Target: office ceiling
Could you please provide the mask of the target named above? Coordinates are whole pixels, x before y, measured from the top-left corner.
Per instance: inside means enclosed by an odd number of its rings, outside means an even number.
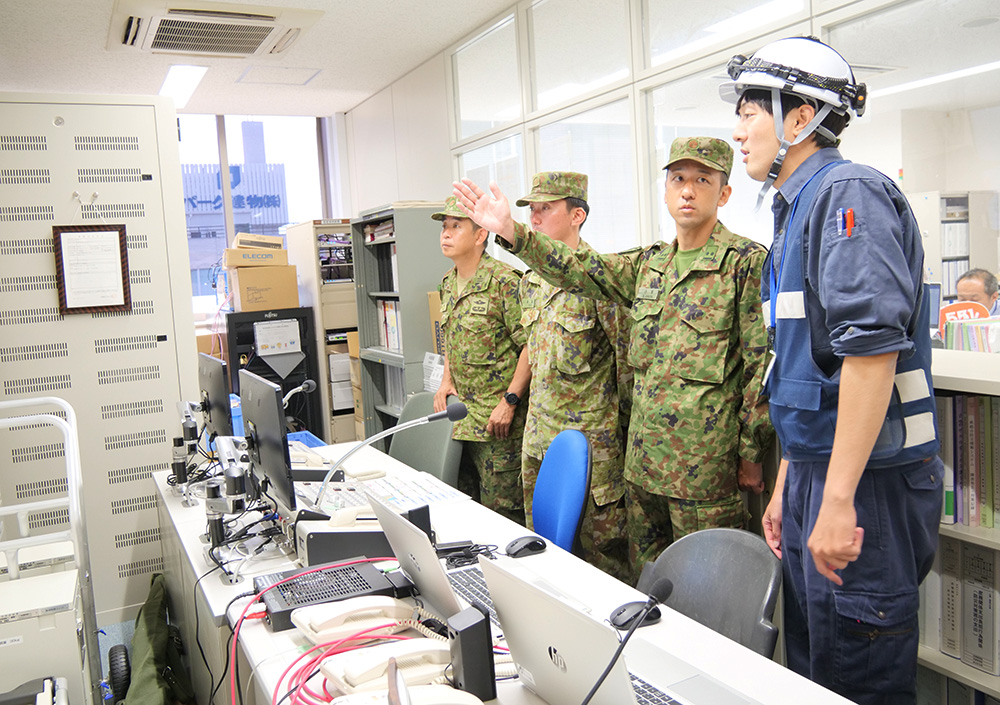
[[[168,0],[0,0],[0,91],[64,93],[149,95],[158,93],[170,64],[184,63],[210,67],[183,113],[324,116],[349,110],[513,5],[515,0],[268,0],[239,3],[239,8],[272,7],[323,12],[321,17],[279,58],[241,58],[160,54],[136,50],[108,50],[109,40],[119,42],[123,28],[111,23],[117,7],[123,3],[168,8]],[[195,0],[169,1],[171,7],[186,7],[212,4]]]

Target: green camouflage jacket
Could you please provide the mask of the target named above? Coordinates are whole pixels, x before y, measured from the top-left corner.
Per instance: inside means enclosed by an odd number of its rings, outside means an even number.
[[[635,380],[624,477],[652,493],[694,500],[710,500],[736,492],[739,457],[758,463],[774,436],[762,387],[766,358],[766,332],[761,319],[760,278],[765,251],[761,245],[735,235],[719,223],[690,269],[679,276],[673,261],[677,244],[659,242],[651,246],[602,256],[584,243],[575,251],[517,223],[515,244],[507,247],[545,279],[572,292],[633,307],[628,360],[634,370]]]
[[[530,401],[524,435],[523,453],[541,459],[553,438],[562,430],[573,428],[584,432],[591,444],[592,458],[596,461],[609,460],[623,454],[622,430],[620,426],[617,351],[622,350],[622,364],[627,343],[627,311],[616,305],[570,293],[544,281],[536,272],[528,271],[520,282],[519,295],[532,372]],[[606,477],[593,476],[591,481],[592,493],[599,506],[615,501],[624,494],[621,462],[616,465],[600,464]]]
[[[491,414],[513,378],[520,352],[526,342],[517,295],[520,272],[484,253],[475,274],[460,296],[456,295],[457,272],[454,268],[447,273],[439,286],[441,301],[441,323],[450,374],[460,400],[468,407],[468,416],[454,424],[453,438],[458,440],[485,441],[494,439],[485,430]],[[525,399],[518,407],[511,428],[511,437],[521,436],[528,404]]]

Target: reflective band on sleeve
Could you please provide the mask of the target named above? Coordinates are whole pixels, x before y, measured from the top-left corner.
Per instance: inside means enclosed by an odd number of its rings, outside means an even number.
[[[896,374],[894,382],[899,393],[901,404],[928,398],[931,394],[927,382],[925,372],[921,369],[916,369],[904,373]]]
[[[903,448],[910,448],[934,441],[936,437],[936,432],[933,415],[932,413],[928,412],[904,417],[906,433],[906,438]]]
[[[772,327],[773,323],[771,316],[771,309],[770,300],[764,300],[761,302],[762,306],[762,310],[764,325],[766,329]]]
[[[779,292],[776,299],[775,314],[778,319],[805,319],[805,308],[804,295],[802,291],[789,291],[787,292]]]

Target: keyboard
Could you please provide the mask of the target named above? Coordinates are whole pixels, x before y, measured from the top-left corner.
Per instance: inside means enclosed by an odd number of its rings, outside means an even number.
[[[367,490],[400,513],[421,506],[469,498],[468,496],[433,476],[425,473],[420,473],[407,477],[396,475],[388,475],[384,477],[363,481]]]
[[[681,705],[679,702],[634,674],[630,674],[631,681],[638,705]]]
[[[489,610],[491,622],[499,627],[500,623],[496,612],[484,577],[480,569],[475,565],[451,571],[447,573],[449,579],[456,593],[463,599],[470,604],[477,602],[481,604]]]

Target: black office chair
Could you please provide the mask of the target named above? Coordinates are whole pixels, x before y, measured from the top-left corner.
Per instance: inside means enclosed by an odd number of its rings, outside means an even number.
[[[779,629],[772,621],[781,582],[781,564],[761,537],[747,531],[725,528],[712,528],[686,535],[666,548],[655,561],[644,566],[637,588],[646,593],[657,579],[668,578],[673,584],[673,590],[664,604],[727,637],[768,658],[773,656]]]
[[[402,431],[392,436],[388,452],[390,456],[411,467],[431,474],[453,487],[457,487],[459,468],[462,452],[462,443],[452,439],[452,422],[444,419]],[[430,392],[419,392],[409,397],[402,410],[397,423],[404,423],[433,413],[433,402],[434,394]],[[449,396],[449,402],[458,398]]]

